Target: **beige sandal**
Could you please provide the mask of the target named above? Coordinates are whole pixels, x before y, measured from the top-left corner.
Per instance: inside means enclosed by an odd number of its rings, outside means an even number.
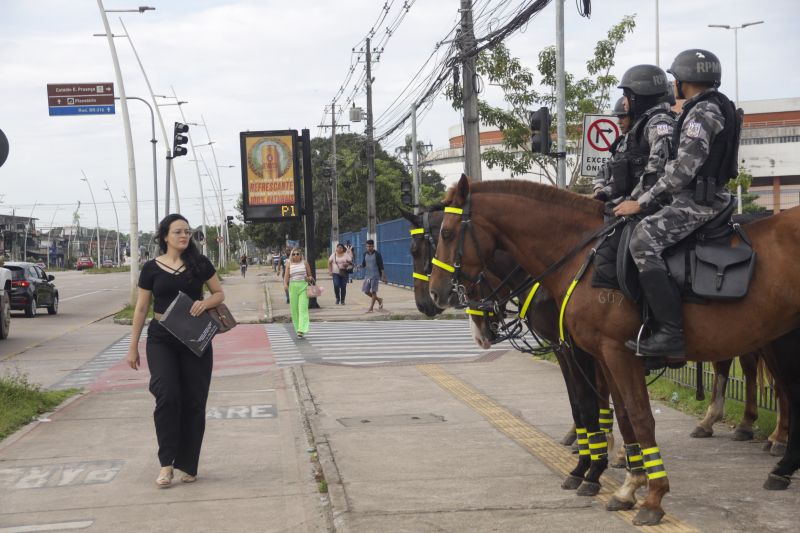
[[[197,476],[195,475],[184,474],[180,477],[182,478],[180,479],[182,483],[193,483],[197,480]]]
[[[165,488],[170,486],[174,476],[173,466],[168,467],[162,467],[162,468],[156,481],[156,484],[161,488]]]

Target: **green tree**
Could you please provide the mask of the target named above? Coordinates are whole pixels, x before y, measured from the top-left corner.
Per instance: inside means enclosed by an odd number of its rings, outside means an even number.
[[[556,102],[556,47],[548,47],[539,52],[537,68],[538,76],[514,57],[504,43],[480,54],[476,64],[478,73],[503,90],[504,106],[495,106],[479,98],[479,114],[483,123],[496,127],[503,132],[503,149],[491,148],[483,152],[482,157],[489,168],[499,167],[510,172],[513,177],[529,174],[539,174],[555,185],[557,173],[557,159],[530,151],[529,113],[534,107],[543,105],[554,109]],[[618,79],[609,72],[615,64],[615,55],[618,47],[635,28],[635,16],[626,16],[608,31],[607,36],[596,44],[593,55],[586,63],[588,76],[578,79],[572,74],[566,73],[566,103],[567,151],[575,154],[581,135],[584,114],[600,112],[608,108],[611,91]],[[579,179],[580,167],[572,160],[568,159],[568,185],[573,188],[586,186]],[[447,91],[456,109],[461,107],[460,97],[451,89]]]
[[[420,203],[427,206],[440,200],[445,190],[442,176],[437,171],[423,168],[424,164],[418,162],[424,162],[428,157],[430,153],[430,146],[418,140],[417,144],[418,164],[420,167]],[[402,161],[405,166],[408,173],[411,174],[413,163],[413,141],[411,135],[406,135],[404,141],[404,145],[396,149],[398,158]]]
[[[728,190],[735,195],[737,191],[737,186],[741,186],[742,192],[742,212],[752,214],[767,212],[766,208],[755,203],[758,196],[748,192],[752,183],[753,177],[744,167],[740,167],[738,176],[730,180],[726,185]]]

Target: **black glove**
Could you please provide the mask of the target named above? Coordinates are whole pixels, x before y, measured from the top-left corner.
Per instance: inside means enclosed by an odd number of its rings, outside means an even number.
[[[593,199],[598,200],[605,202],[609,201],[610,199],[608,195],[602,190],[599,190],[594,194]]]

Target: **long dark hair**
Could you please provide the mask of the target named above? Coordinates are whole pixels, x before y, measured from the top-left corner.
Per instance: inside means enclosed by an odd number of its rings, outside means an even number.
[[[195,242],[193,237],[191,237],[187,248],[180,254],[182,259],[190,276],[200,275],[201,254]],[[161,253],[167,253],[167,245],[166,240],[171,224],[177,220],[181,220],[189,224],[188,220],[184,216],[174,213],[168,215],[161,220],[158,227],[157,242]]]

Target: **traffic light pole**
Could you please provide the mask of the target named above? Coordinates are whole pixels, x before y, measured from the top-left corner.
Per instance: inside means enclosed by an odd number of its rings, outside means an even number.
[[[170,150],[167,150],[166,163],[166,182],[165,205],[165,216],[170,215],[170,186],[172,162],[172,155]],[[158,229],[156,226],[156,232]]]
[[[311,159],[311,146],[310,133],[309,129],[301,129],[302,158],[303,186],[303,212],[305,235],[306,261],[308,261],[312,272],[312,276],[316,281],[316,251],[315,218],[313,199],[312,166]],[[309,308],[320,308],[316,298],[309,298]]]

